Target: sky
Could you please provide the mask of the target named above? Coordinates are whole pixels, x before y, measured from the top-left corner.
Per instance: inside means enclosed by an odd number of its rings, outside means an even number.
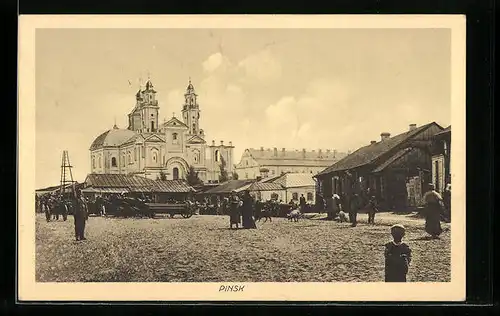
[[[451,36],[450,29],[37,29],[35,50],[36,120],[36,188],[59,184],[62,151],[68,149],[74,180],[83,182],[90,169],[90,145],[96,137],[116,124],[121,128],[127,128],[127,115],[135,106],[135,93],[149,77],[158,93],[161,121],[180,115],[184,93],[190,77],[197,93],[201,111],[200,126],[205,132],[207,142],[224,140],[226,145],[230,140],[235,147],[233,163],[238,163],[245,148],[328,149],[342,151],[354,150],[380,138],[380,133],[387,132],[395,135],[407,130],[410,123],[421,125],[434,121],[446,128],[451,122]]]

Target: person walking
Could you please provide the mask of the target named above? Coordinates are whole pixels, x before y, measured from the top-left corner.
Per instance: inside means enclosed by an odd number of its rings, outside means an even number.
[[[80,191],[76,191],[75,197],[73,205],[74,205],[74,213],[75,237],[76,241],[86,240],[85,235],[85,225],[88,218],[88,213],[87,206],[84,200],[81,196]]]
[[[437,192],[435,190],[434,184],[430,183],[429,186],[429,191],[425,193],[423,198],[425,205],[425,220],[426,218],[425,227],[425,231],[434,239],[438,239],[442,231],[440,220],[441,220],[441,211],[443,207],[443,200],[440,194]]]
[[[377,201],[375,196],[371,196],[371,197],[368,204],[368,224],[374,224],[375,215],[378,211]]]
[[[349,217],[351,224],[352,228],[357,226],[357,216],[360,205],[360,199],[358,194],[356,193],[355,193],[351,195],[350,194],[345,197],[347,197],[346,201],[346,205],[348,208],[349,213]]]
[[[234,224],[236,228],[237,229],[238,229],[241,222],[240,209],[240,202],[241,202],[235,191],[232,191],[230,197],[230,228],[232,229]]]
[[[303,194],[301,194],[301,197],[299,199],[300,211],[301,213],[305,213],[306,209],[306,200]]]
[[[253,209],[254,201],[252,197],[249,192],[250,191],[245,191],[243,199],[242,214],[242,226],[247,229],[255,229],[256,225],[253,216]]]

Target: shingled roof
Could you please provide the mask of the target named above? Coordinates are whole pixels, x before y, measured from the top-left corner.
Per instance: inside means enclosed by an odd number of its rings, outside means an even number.
[[[316,176],[327,174],[332,172],[348,170],[366,165],[373,162],[378,158],[392,150],[402,143],[407,141],[432,125],[438,125],[434,122],[432,122],[427,124],[382,141],[362,147],[332,165],[319,173]]]
[[[158,181],[135,175],[109,174],[89,174],[85,182],[87,187],[98,188],[114,188],[125,189],[130,192],[152,192],[185,193],[193,191],[195,190],[183,180],[172,180]]]
[[[270,182],[256,182],[252,184],[251,184],[248,189],[250,191],[277,191],[284,190],[284,188],[281,184]]]
[[[204,192],[204,193],[209,194],[217,194],[230,193],[234,190],[238,190],[244,187],[248,186],[256,180],[230,180],[223,183],[222,183],[218,186],[210,189]]]
[[[304,173],[285,173],[278,178],[273,181],[273,183],[276,183],[281,185],[286,188],[294,188],[299,187],[314,186],[315,182],[312,176],[312,174]]]

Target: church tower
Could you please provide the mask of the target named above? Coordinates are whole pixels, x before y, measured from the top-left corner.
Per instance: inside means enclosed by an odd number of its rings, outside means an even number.
[[[145,86],[144,90],[140,89],[136,95],[136,105],[133,111],[129,115],[129,125],[128,129],[135,131],[144,132],[154,132],[158,131],[158,115],[159,109],[158,102],[156,99],[156,93],[157,93],[154,89],[152,82],[148,79]]]
[[[204,131],[200,130],[199,124],[200,114],[199,105],[197,101],[197,95],[191,82],[190,79],[188,86],[184,95],[185,97],[185,102],[183,106],[182,114],[184,123],[189,127],[188,135],[197,135],[203,137],[203,132]]]

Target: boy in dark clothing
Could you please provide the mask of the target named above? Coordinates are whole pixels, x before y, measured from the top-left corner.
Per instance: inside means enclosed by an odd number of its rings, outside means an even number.
[[[405,234],[405,228],[401,225],[398,224],[391,227],[391,234],[394,240],[385,244],[385,282],[406,282],[406,277],[411,260],[411,249],[406,243],[401,242]]]
[[[377,202],[375,196],[371,196],[371,197],[368,204],[368,224],[374,224],[374,221],[375,215],[378,211]]]

